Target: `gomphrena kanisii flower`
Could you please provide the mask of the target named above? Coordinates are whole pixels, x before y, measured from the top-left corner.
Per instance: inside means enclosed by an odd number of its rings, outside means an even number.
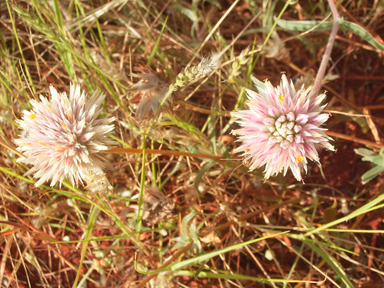
[[[40,96],[41,102],[31,100],[30,103],[33,107],[32,111],[23,111],[22,120],[17,121],[22,131],[19,139],[13,141],[19,146],[17,150],[23,153],[25,157],[19,158],[18,161],[35,166],[26,173],[26,175],[34,173],[34,178],[40,178],[34,186],[38,186],[51,179],[51,187],[59,181],[61,186],[63,179],[68,179],[74,184],[85,180],[85,173],[91,168],[102,168],[106,160],[100,152],[110,149],[115,142],[108,138],[108,134],[114,129],[114,125],[108,125],[116,119],[112,118],[97,119],[102,110],[101,105],[106,95],[95,92],[88,100],[85,93],[80,91],[80,86],[71,85],[68,98],[66,93],[58,93],[54,87],[50,86],[51,98],[50,102],[46,97]]]
[[[283,73],[280,85],[276,89],[268,80],[263,87],[256,85],[258,92],[247,90],[248,99],[247,104],[249,109],[231,113],[242,128],[232,131],[243,142],[234,152],[243,152],[244,162],[249,167],[251,171],[265,165],[265,180],[283,171],[285,176],[289,167],[298,181],[302,180],[301,171],[307,172],[308,159],[319,162],[317,149],[324,148],[334,151],[334,147],[329,142],[330,138],[324,133],[325,129],[320,126],[329,118],[329,114],[321,113],[326,105],[320,106],[326,94],[314,95],[305,93],[304,86],[297,92],[292,84]]]

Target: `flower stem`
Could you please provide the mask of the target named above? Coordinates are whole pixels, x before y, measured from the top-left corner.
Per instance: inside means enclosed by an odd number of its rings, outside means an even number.
[[[334,22],[330,37],[328,41],[326,49],[323,56],[322,61],[320,65],[312,91],[313,92],[312,97],[316,97],[318,94],[321,87],[321,83],[324,77],[325,73],[330,57],[331,53],[334,43],[340,24],[340,19],[341,19],[338,13],[337,9],[333,0],[329,0],[329,5],[330,5],[334,20]]]

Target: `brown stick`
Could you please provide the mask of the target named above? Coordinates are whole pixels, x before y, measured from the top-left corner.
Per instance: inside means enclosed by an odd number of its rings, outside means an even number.
[[[368,146],[376,148],[384,148],[384,145],[382,144],[378,144],[374,142],[366,140],[361,139],[354,137],[338,133],[329,131],[325,131],[325,133],[329,136],[336,137],[354,142],[362,144]]]
[[[184,156],[189,157],[204,158],[216,160],[227,160],[223,158],[224,157],[205,154],[197,153],[192,153],[180,151],[170,150],[147,149],[146,149],[145,148],[145,153],[148,154],[159,154],[163,155]],[[144,150],[143,149],[131,148],[114,148],[107,151],[105,152],[114,153],[125,153],[138,154],[142,154]]]

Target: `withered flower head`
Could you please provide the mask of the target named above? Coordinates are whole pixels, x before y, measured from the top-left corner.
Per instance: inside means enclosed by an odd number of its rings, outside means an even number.
[[[138,76],[142,80],[134,85],[127,91],[137,91],[132,97],[129,102],[130,104],[134,104],[138,105],[136,111],[136,118],[140,123],[146,118],[151,119],[156,113],[160,105],[167,93],[169,88],[169,83],[168,83],[160,78],[159,73],[157,73],[147,66],[142,66],[137,70],[142,73],[138,74]],[[162,107],[162,111],[170,111],[172,103],[172,99],[173,95],[170,95]]]

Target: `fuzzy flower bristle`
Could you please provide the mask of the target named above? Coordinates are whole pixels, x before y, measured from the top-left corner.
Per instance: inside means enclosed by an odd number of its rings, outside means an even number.
[[[142,73],[138,74],[141,81],[133,85],[128,91],[139,91],[133,95],[129,102],[132,104],[138,104],[136,112],[136,117],[140,123],[146,118],[151,119],[156,113],[160,105],[167,93],[169,89],[169,83],[164,81],[149,67],[139,67],[138,70]],[[173,96],[168,97],[163,105],[162,110],[165,111],[171,111]]]
[[[31,99],[30,103],[33,107],[32,111],[23,111],[22,120],[16,120],[22,130],[20,138],[13,141],[20,147],[16,149],[24,154],[26,158],[18,158],[19,162],[34,165],[25,175],[29,175],[33,173],[35,178],[41,178],[35,183],[36,187],[51,179],[51,187],[59,181],[60,185],[64,179],[69,179],[73,185],[83,181],[87,175],[89,169],[102,169],[106,160],[100,152],[110,149],[114,145],[114,141],[108,139],[108,134],[113,131],[115,125],[108,125],[116,119],[114,118],[97,119],[102,110],[101,105],[106,95],[95,92],[88,100],[85,93],[80,91],[80,86],[71,84],[69,98],[66,93],[58,93],[54,87],[50,86],[51,101],[40,95],[40,102]]]
[[[317,149],[324,148],[334,151],[334,147],[329,142],[330,138],[323,131],[328,130],[320,127],[329,118],[329,114],[321,113],[326,105],[320,106],[326,94],[316,95],[305,93],[304,86],[297,92],[292,84],[283,73],[280,85],[276,88],[267,80],[264,85],[256,85],[258,92],[247,90],[248,99],[247,104],[249,109],[230,113],[235,118],[242,128],[232,131],[242,143],[234,152],[243,152],[244,161],[251,171],[265,165],[265,179],[283,172],[285,176],[289,167],[298,181],[302,181],[301,170],[307,171],[308,159],[319,162]]]
[[[214,54],[208,57],[203,57],[200,62],[197,66],[187,67],[181,72],[178,75],[176,81],[171,89],[177,90],[177,87],[183,87],[189,82],[203,76],[208,76],[208,74],[219,67],[220,63],[220,54],[216,53],[214,53]]]

